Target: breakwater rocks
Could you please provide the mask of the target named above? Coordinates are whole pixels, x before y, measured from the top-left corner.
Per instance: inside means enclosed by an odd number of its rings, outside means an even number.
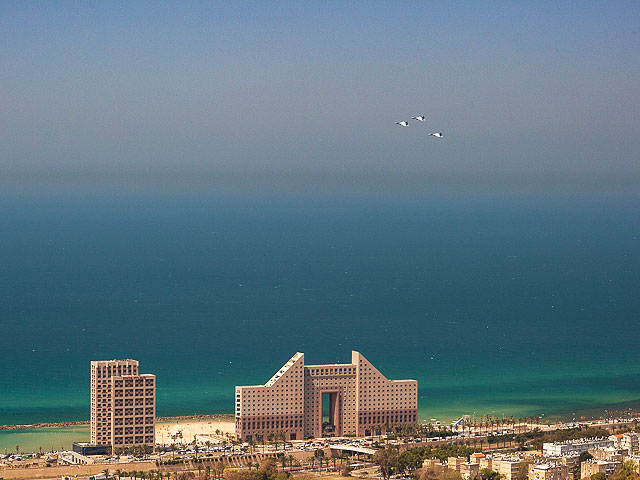
[[[89,425],[89,421],[85,420],[81,421],[54,422],[46,423],[40,423],[16,425],[0,425],[0,430],[16,430],[34,428],[45,428]],[[155,422],[167,422],[183,420],[196,420],[219,419],[224,419],[233,418],[233,414],[203,414],[199,415],[191,415],[168,417],[157,417]]]
[[[40,423],[17,425],[0,425],[0,430],[15,430],[33,428],[56,427],[76,426],[81,425],[89,425],[89,421],[70,421],[66,422],[62,422]]]

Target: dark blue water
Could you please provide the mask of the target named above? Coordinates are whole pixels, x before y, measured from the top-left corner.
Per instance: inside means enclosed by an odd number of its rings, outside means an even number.
[[[0,424],[85,419],[89,413],[89,361],[99,359],[138,358],[141,372],[158,375],[158,415],[233,412],[233,385],[263,383],[296,351],[304,351],[308,363],[349,362],[351,349],[359,350],[390,378],[418,378],[421,418],[449,418],[460,414],[559,415],[640,405],[640,196],[632,193],[575,195],[557,193],[313,193],[203,193],[191,194],[147,194],[13,193],[0,195]]]

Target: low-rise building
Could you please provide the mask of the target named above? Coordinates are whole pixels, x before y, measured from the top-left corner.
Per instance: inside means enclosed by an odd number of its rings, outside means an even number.
[[[445,465],[441,463],[439,459],[437,458],[429,458],[431,459],[426,459],[423,461],[422,468],[427,469],[432,469],[437,473],[441,473],[444,471]]]
[[[589,450],[589,454],[592,455],[593,459],[598,460],[618,462],[622,462],[624,458],[628,455],[627,449],[612,447],[601,449],[593,449]]]
[[[568,466],[561,463],[550,463],[534,464],[529,465],[528,480],[571,480],[572,475]]]
[[[448,460],[448,468],[455,471],[460,472],[460,468],[462,464],[467,462],[467,461],[466,457],[449,457]]]
[[[586,452],[591,449],[613,447],[614,445],[614,441],[603,437],[601,438],[594,438],[571,440],[562,442],[546,443],[543,444],[543,454],[545,457],[569,455],[572,454],[579,454],[583,452]]]
[[[74,442],[72,445],[72,450],[77,453],[84,456],[93,455],[107,455],[111,453],[111,449],[109,445],[95,445],[85,442]]]
[[[492,460],[493,460],[491,456],[484,456],[478,458],[479,468],[480,470],[487,469],[492,470],[493,468]]]
[[[623,436],[620,447],[627,450],[629,455],[636,454],[640,452],[640,438],[636,432],[626,432]]]
[[[621,462],[613,462],[598,460],[591,459],[581,463],[581,478],[587,478],[594,474],[599,473],[604,473],[607,478],[618,470],[621,466]]]
[[[609,436],[609,440],[614,441],[614,447],[617,448],[626,449],[629,455],[635,454],[639,452],[639,435],[635,432],[627,432],[623,434],[617,434]]]
[[[469,457],[469,462],[471,463],[480,464],[480,460],[485,458],[486,457],[483,453],[475,452],[477,453],[472,453]]]
[[[465,462],[460,464],[460,468],[459,472],[463,478],[468,479],[474,479],[479,473],[479,464],[477,463]]]
[[[512,480],[516,476],[519,471],[520,467],[521,458],[516,456],[504,456],[500,457],[494,457],[492,460],[492,470],[498,473],[506,480]]]

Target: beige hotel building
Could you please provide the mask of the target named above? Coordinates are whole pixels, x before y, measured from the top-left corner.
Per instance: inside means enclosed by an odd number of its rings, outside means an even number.
[[[417,423],[417,380],[389,380],[358,352],[353,350],[351,364],[305,365],[303,353],[297,353],[264,385],[236,386],[235,425],[236,438],[243,440],[256,439],[257,433],[266,437],[271,433],[277,434],[284,431],[288,440],[298,440],[308,437],[337,436],[349,435],[362,436],[371,435],[375,426],[411,424]],[[323,421],[323,402],[328,403],[328,417]]]
[[[155,442],[155,400],[156,384],[155,375],[146,374],[140,375],[138,371],[138,361],[128,359],[124,360],[91,361],[91,445],[110,445],[112,448],[147,445],[153,446]]]

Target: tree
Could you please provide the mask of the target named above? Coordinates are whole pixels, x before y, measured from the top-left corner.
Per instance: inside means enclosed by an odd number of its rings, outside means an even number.
[[[264,455],[265,445],[265,437],[264,433],[256,433],[256,440],[261,443],[262,443],[262,452]]]
[[[615,473],[611,476],[611,480],[640,480],[640,476],[638,473],[637,468],[635,463],[631,461],[624,461],[620,469]]]
[[[460,473],[456,471],[451,469],[437,470],[432,467],[430,468],[422,468],[417,471],[415,476],[417,480],[462,480],[462,477]]]
[[[407,472],[411,473],[421,467],[423,458],[415,449],[411,449],[405,451],[398,455],[397,466],[399,471],[403,472]]]
[[[217,462],[214,468],[216,478],[223,478],[225,467],[225,465],[221,462]]]
[[[598,472],[590,476],[590,479],[593,480],[606,480],[606,476],[604,472]]]
[[[500,475],[499,473],[488,468],[484,468],[479,471],[479,473],[480,477],[484,480],[495,480],[499,479]]]
[[[398,454],[395,448],[385,448],[375,453],[373,457],[373,462],[379,465],[381,474],[385,480],[388,480],[393,472],[398,466]]]

